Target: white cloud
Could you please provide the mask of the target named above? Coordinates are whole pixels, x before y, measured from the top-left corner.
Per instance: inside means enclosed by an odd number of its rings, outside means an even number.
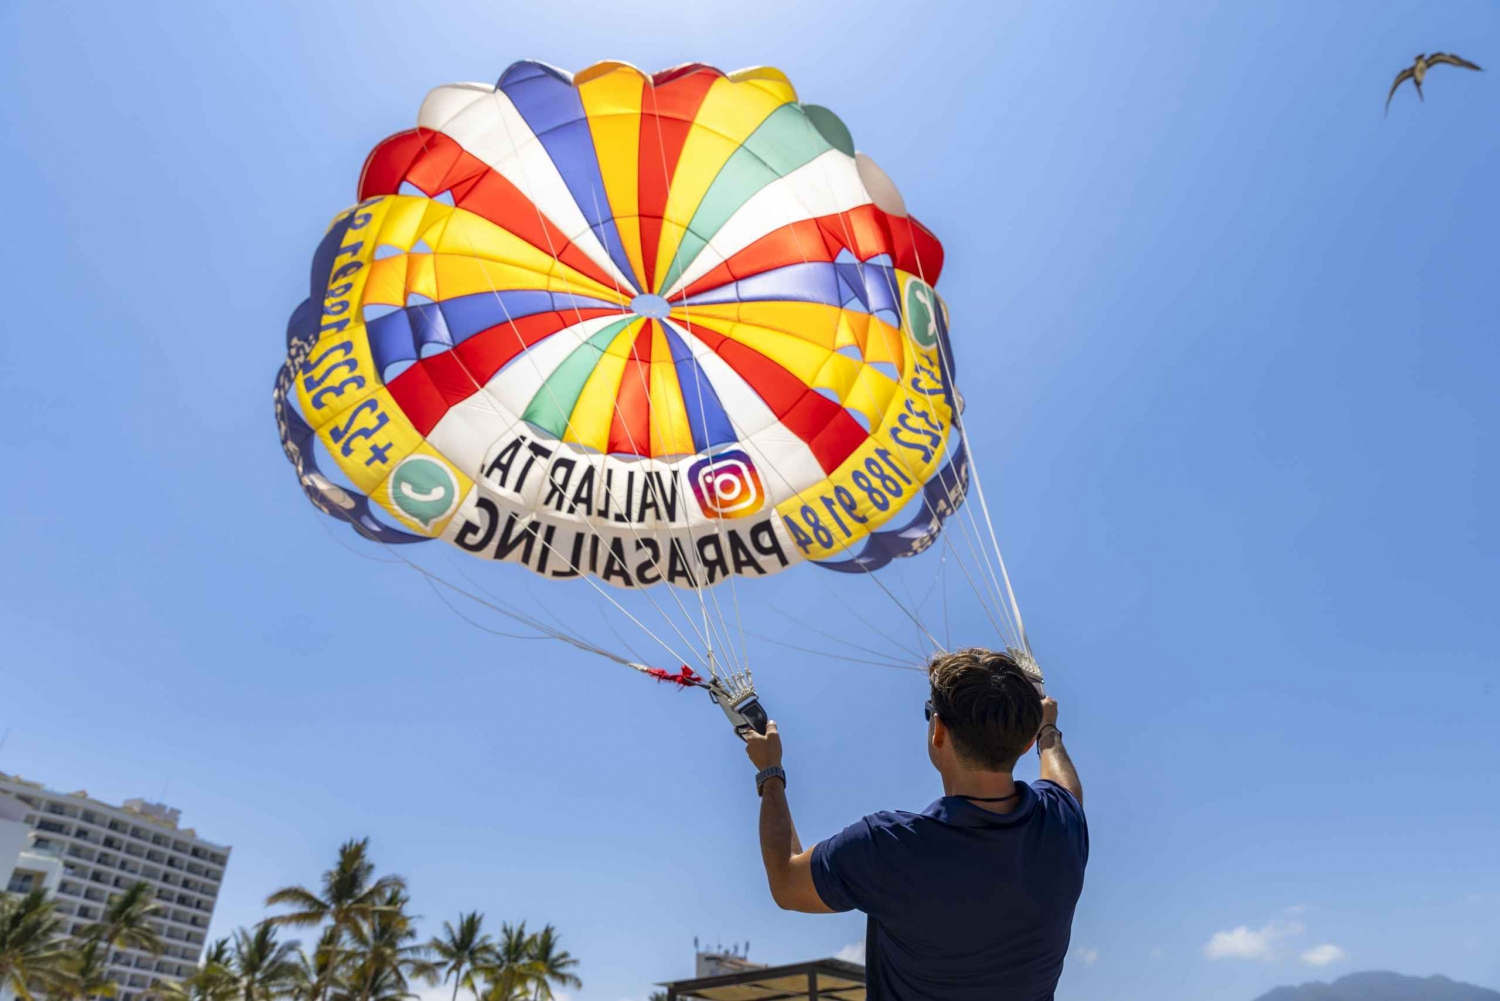
[[[1216,932],[1204,948],[1204,954],[1210,959],[1243,959],[1269,961],[1275,958],[1275,944],[1278,940],[1298,935],[1304,931],[1304,926],[1296,922],[1271,921],[1258,930],[1253,930],[1243,924],[1229,931]]]
[[[1070,955],[1080,961],[1086,966],[1092,966],[1099,958],[1098,949],[1075,946],[1070,950]]]
[[[1347,959],[1347,954],[1343,949],[1334,944],[1321,944],[1305,951],[1301,955],[1301,960],[1307,965],[1321,967]]]
[[[850,944],[843,947],[835,954],[835,958],[848,962],[864,964],[866,960],[866,945],[865,940]]]

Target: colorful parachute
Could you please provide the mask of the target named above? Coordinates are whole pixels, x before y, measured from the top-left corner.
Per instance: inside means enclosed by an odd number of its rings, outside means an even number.
[[[414,128],[379,143],[362,169],[357,206],[338,215],[313,258],[310,298],[293,315],[275,399],[283,446],[313,503],[386,544],[439,539],[482,558],[520,564],[551,579],[588,575],[613,585],[707,587],[730,576],[767,576],[802,561],[864,572],[928,547],[968,489],[968,461],[958,440],[946,308],[934,289],[944,256],[936,237],[907,215],[897,190],[830,110],[801,103],[785,75],[766,67],[727,74],[697,63],[650,76],[620,62],[599,63],[574,76],[537,62],[515,63],[495,86],[457,83],[428,94]],[[341,487],[317,467],[315,437],[347,480]]]

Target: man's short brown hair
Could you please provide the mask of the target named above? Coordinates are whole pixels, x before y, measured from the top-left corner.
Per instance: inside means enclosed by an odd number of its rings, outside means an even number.
[[[1010,655],[976,647],[934,656],[928,667],[934,708],[951,735],[958,758],[975,767],[992,771],[1009,771],[1040,729],[1043,715],[1041,695]]]

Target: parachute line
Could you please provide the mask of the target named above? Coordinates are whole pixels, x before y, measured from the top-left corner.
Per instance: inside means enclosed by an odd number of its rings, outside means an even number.
[[[912,671],[924,673],[926,668],[887,660],[874,660],[833,653],[791,643],[784,640],[750,631],[749,635],[774,645],[830,659],[875,666],[896,670]]]
[[[775,605],[770,605],[771,610],[799,626],[830,640],[844,645],[851,649],[856,650],[876,656],[886,656],[883,652],[860,644],[851,642],[845,638],[840,637],[800,619]],[[905,652],[909,653],[916,659],[923,659],[919,655],[899,644],[894,644]]]

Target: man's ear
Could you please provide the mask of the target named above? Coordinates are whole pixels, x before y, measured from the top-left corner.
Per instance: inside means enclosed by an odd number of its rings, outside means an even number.
[[[1017,760],[1021,757],[1023,757],[1036,746],[1037,738],[1033,738],[1023,750]]]
[[[940,748],[944,746],[947,741],[947,734],[946,727],[941,717],[935,716],[933,722],[933,727],[931,743],[934,748]]]

